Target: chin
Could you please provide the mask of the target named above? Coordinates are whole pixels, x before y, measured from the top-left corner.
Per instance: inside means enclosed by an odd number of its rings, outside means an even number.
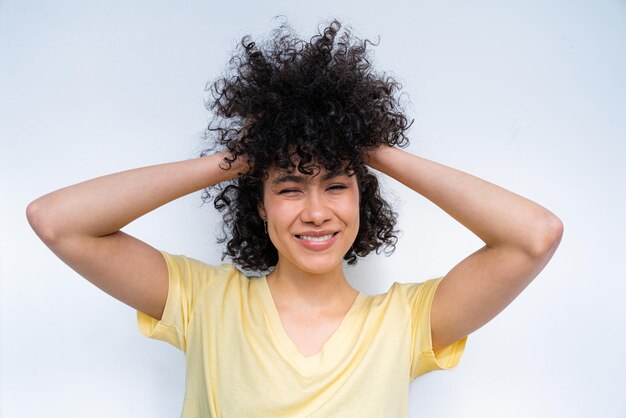
[[[343,266],[343,259],[339,259],[326,262],[313,260],[313,261],[303,264],[296,265],[299,269],[307,273],[321,275],[331,273],[338,269],[341,269]]]

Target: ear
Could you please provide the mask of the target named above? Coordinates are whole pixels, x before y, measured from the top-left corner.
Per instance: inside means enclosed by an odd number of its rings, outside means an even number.
[[[262,219],[266,220],[267,218],[266,212],[262,201],[257,204],[257,209],[259,214]]]

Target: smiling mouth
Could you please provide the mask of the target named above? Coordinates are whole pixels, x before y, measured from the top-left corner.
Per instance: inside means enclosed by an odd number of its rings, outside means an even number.
[[[294,235],[299,239],[311,241],[318,242],[322,242],[327,240],[331,238],[337,234],[339,232],[334,232],[336,233],[333,233],[317,237],[305,235]]]

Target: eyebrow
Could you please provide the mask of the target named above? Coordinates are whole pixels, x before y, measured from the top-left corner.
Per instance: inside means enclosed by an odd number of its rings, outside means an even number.
[[[276,178],[272,181],[272,185],[277,185],[289,182],[293,182],[295,183],[302,184],[306,183],[306,177],[302,175],[286,174],[285,175],[281,175]],[[345,171],[335,171],[326,173],[322,176],[322,180],[324,181],[340,176],[348,176],[348,173]]]

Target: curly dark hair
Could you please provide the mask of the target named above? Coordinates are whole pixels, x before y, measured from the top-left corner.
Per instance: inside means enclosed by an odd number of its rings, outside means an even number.
[[[218,150],[228,150],[233,157],[223,159],[228,168],[239,157],[246,156],[250,170],[233,181],[206,189],[203,198],[205,202],[211,199],[211,188],[218,191],[213,204],[223,215],[223,237],[218,239],[219,243],[227,242],[222,259],[228,256],[245,270],[266,271],[278,263],[278,253],[264,230],[264,224],[258,212],[258,204],[263,199],[263,184],[272,166],[309,175],[316,166],[331,171],[345,170],[356,175],[360,193],[360,226],[356,239],[343,259],[352,264],[375,249],[378,254],[384,245],[386,254],[392,254],[397,240],[395,227],[397,215],[380,194],[378,179],[365,164],[366,153],[383,144],[402,147],[409,144],[405,132],[410,126],[394,93],[402,86],[391,77],[374,73],[366,51],[368,40],[353,39],[353,35],[346,29],[340,37],[341,22],[334,20],[307,43],[297,37],[286,21],[272,31],[273,37],[260,47],[246,34],[238,46],[243,48],[230,59],[228,73],[207,86],[214,100],[205,105],[216,114],[205,132],[212,146],[201,153],[207,155]]]

